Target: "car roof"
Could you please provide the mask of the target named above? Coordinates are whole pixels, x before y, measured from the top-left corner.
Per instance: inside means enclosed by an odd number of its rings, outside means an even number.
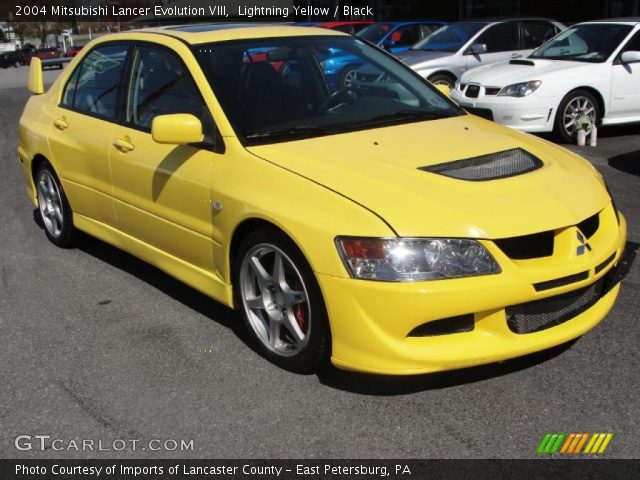
[[[113,34],[113,37],[126,37],[128,33],[154,33],[171,36],[190,44],[197,44],[221,41],[261,38],[299,36],[311,36],[322,35],[327,36],[336,35],[347,36],[347,34],[336,30],[302,26],[297,26],[268,23],[255,23],[251,24],[241,23],[205,23],[201,24],[192,24],[168,26],[149,28]]]
[[[560,23],[556,21],[556,20],[544,17],[483,17],[479,18],[473,18],[452,22],[457,24],[462,23],[485,23],[485,24],[506,22],[521,21],[544,21],[552,23]]]
[[[604,19],[579,22],[579,24],[592,24],[596,23],[613,24],[625,24],[634,25],[640,23],[640,17],[624,17],[620,18],[610,18]]]

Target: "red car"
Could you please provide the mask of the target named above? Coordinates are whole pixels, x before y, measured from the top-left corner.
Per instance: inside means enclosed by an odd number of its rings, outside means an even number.
[[[57,59],[61,58],[60,50],[56,47],[52,47],[50,48],[43,48],[36,50],[34,56],[42,60],[46,60]],[[52,65],[48,65],[43,64],[43,70],[47,66],[54,68],[63,69],[62,63],[58,62]]]
[[[65,55],[67,57],[73,57],[77,55],[84,46],[85,45],[80,45],[76,46],[70,46]]]
[[[41,60],[52,59],[61,57],[59,49],[56,46],[51,48],[43,48],[36,50],[35,56]]]

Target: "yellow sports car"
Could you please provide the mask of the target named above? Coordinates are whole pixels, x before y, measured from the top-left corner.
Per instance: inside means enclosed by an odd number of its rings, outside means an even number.
[[[72,246],[80,230],[134,254],[221,302],[239,310],[258,351],[276,364],[294,371],[310,373],[329,361],[339,368],[389,374],[415,374],[488,363],[544,349],[578,337],[596,325],[613,306],[624,269],[625,219],[616,209],[600,174],[586,161],[564,149],[468,114],[437,89],[390,55],[358,38],[327,30],[286,26],[191,25],[110,34],[88,43],[45,93],[39,59],[32,60],[28,86],[32,93],[20,121],[19,157],[30,198],[39,211],[46,235],[58,247]],[[355,56],[378,81],[331,91],[322,67],[327,58],[337,54]]]

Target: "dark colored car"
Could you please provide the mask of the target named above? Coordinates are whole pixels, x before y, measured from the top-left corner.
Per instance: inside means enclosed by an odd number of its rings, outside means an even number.
[[[6,52],[0,53],[0,67],[5,69],[11,66],[20,67],[22,64],[19,53],[21,53],[17,51],[10,52]]]

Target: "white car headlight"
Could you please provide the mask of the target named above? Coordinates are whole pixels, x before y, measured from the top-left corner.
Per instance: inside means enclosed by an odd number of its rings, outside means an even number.
[[[423,238],[399,238],[395,239],[338,237],[336,243],[341,257],[352,278],[387,281],[421,281],[501,273],[500,268],[485,247],[477,241],[469,239]]]
[[[509,85],[502,88],[498,94],[498,96],[502,96],[523,97],[530,94],[540,87],[542,82],[539,80],[535,80],[533,81],[523,82]]]

